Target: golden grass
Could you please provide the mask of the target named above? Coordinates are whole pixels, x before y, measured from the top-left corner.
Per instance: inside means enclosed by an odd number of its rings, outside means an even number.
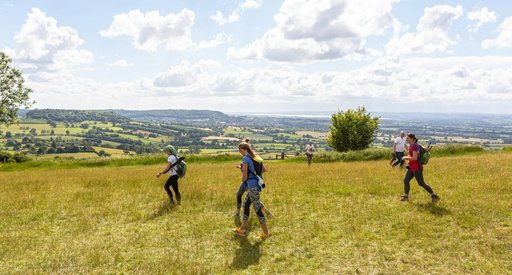
[[[102,168],[0,172],[0,273],[158,273],[167,274],[200,273],[284,273],[307,274],[330,273],[414,273],[452,274],[481,273],[504,274],[512,271],[512,153],[499,153],[474,156],[435,158],[425,169],[426,180],[442,198],[438,205],[431,204],[425,191],[413,182],[410,202],[400,202],[403,172],[388,168],[387,161],[315,164],[309,170],[305,163],[268,163],[269,171],[266,177],[269,186],[262,194],[263,200],[275,215],[268,221],[273,236],[261,244],[254,241],[260,230],[256,219],[252,218],[251,231],[248,238],[233,237],[229,231],[233,226],[234,195],[239,184],[240,172],[233,166],[238,163],[190,164],[187,177],[179,182],[184,202],[181,206],[169,209],[163,187],[165,179],[154,176],[164,165]]]

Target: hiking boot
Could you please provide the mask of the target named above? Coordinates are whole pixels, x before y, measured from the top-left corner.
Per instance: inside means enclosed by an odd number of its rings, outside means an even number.
[[[234,218],[237,218],[238,217],[239,219],[240,215],[240,211],[235,211],[235,213],[233,215]]]
[[[433,203],[435,203],[439,201],[440,199],[440,197],[436,194],[432,194],[431,197]]]
[[[258,240],[259,241],[263,241],[267,239],[271,236],[271,235],[270,231],[268,234],[266,234],[263,232],[262,232],[259,237]]]
[[[236,235],[245,237],[246,235],[246,230],[243,230],[238,227],[232,229],[232,233]]]
[[[407,195],[402,195],[400,199],[400,201],[408,201],[409,199]]]
[[[170,208],[171,207],[174,207],[175,205],[175,203],[172,199],[169,203]]]

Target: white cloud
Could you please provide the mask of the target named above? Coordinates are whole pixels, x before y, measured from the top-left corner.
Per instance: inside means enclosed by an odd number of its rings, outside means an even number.
[[[244,10],[247,9],[257,9],[261,7],[262,1],[263,0],[246,0],[240,4],[240,8]]]
[[[51,17],[47,17],[45,13],[34,7],[29,14],[27,19],[19,31],[14,37],[15,45],[13,49],[5,49],[8,54],[23,67],[41,70],[49,70],[54,71],[67,69],[77,64],[90,63],[93,58],[93,54],[88,51],[79,48],[84,42],[79,36],[77,31],[71,27],[63,26],[58,26],[57,20]]]
[[[134,65],[133,63],[129,63],[129,62],[123,59],[119,59],[112,63],[107,64],[107,66],[114,67],[130,67]]]
[[[215,14],[215,15],[210,16],[210,20],[211,18],[217,25],[221,26],[223,25],[232,23],[240,21],[240,17],[243,12],[248,9],[258,9],[261,7],[262,1],[260,0],[244,0],[246,1],[240,3],[237,8],[233,11],[231,13],[229,16],[225,17],[221,11],[217,10]]]
[[[184,50],[193,46],[191,38],[191,29],[194,24],[195,16],[194,12],[184,8],[182,11],[176,14],[171,13],[165,16],[160,16],[158,11],[151,11],[144,14],[139,10],[133,10],[127,13],[115,15],[109,29],[100,31],[101,36],[110,38],[121,36],[128,36],[133,40],[133,44],[136,49],[148,51],[155,51],[164,45],[166,50],[173,51]]]
[[[496,21],[496,13],[493,11],[491,11],[486,7],[481,8],[481,9],[469,12],[467,16],[468,20],[473,21],[471,25],[470,24],[467,28],[469,32],[477,32],[483,24],[491,23]]]
[[[451,39],[448,34],[448,31],[454,21],[461,17],[463,14],[463,10],[462,6],[458,5],[454,7],[447,5],[437,5],[426,9],[425,10],[424,14],[420,19],[418,24],[416,27],[416,32],[411,32],[401,35],[401,32],[395,32],[394,36],[388,43],[386,47],[388,54],[395,54],[424,53],[445,52],[449,50],[456,42]]]
[[[385,30],[392,27],[396,20],[391,14],[392,6],[398,0],[385,0],[381,1],[363,0],[359,1],[349,0],[322,0],[318,1],[296,0],[286,0],[282,5],[278,14],[274,16],[277,25],[266,32],[263,36],[252,43],[238,49],[233,47],[228,50],[228,56],[234,60],[247,59],[259,59],[264,58],[275,61],[306,62],[317,60],[342,58],[353,54],[366,55],[372,51],[365,47],[365,38],[370,36],[383,34]]]
[[[166,72],[158,74],[153,81],[154,86],[159,87],[178,87],[187,86],[191,85],[196,84],[209,78],[205,72],[213,68],[219,68],[220,66],[218,62],[209,60],[205,60],[192,65],[187,61],[183,61],[179,64],[168,69]]]
[[[381,111],[392,111],[401,106],[401,111],[448,111],[459,110],[470,112],[475,110],[486,111],[483,107],[512,101],[512,57],[495,56],[475,57],[464,56],[443,58],[409,58],[383,57],[364,67],[349,71],[332,71],[312,73],[301,72],[285,67],[254,68],[248,69],[225,67],[215,61],[209,60],[192,63],[185,61],[152,78],[146,78],[125,82],[105,84],[91,79],[80,78],[67,74],[39,72],[28,77],[28,85],[34,89],[34,98],[38,103],[38,107],[95,108],[121,108],[144,109],[171,108],[201,108],[231,111],[310,110],[335,110],[341,107],[354,107],[361,105]],[[510,112],[510,109],[487,109],[488,112]]]
[[[512,48],[512,17],[508,17],[504,19],[504,20],[497,29],[499,33],[497,37],[495,39],[485,40],[481,43],[482,47],[487,49],[490,48]]]
[[[217,25],[221,26],[226,24],[233,23],[239,21],[240,17],[236,12],[231,13],[229,16],[225,17],[222,13],[222,12],[217,10],[215,15],[213,15],[209,18],[212,19]]]
[[[220,34],[216,34],[212,40],[206,41],[202,41],[199,43],[197,44],[198,48],[213,48],[221,45],[226,43],[230,41],[232,41],[232,37],[224,33],[218,33]]]

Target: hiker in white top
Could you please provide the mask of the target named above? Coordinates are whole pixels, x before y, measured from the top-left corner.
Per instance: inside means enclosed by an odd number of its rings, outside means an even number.
[[[169,173],[170,175],[164,186],[164,188],[168,195],[170,200],[170,205],[171,207],[175,205],[172,192],[171,193],[170,187],[172,187],[176,197],[177,205],[181,204],[181,195],[179,191],[178,181],[179,177],[177,170],[177,165],[174,164],[178,161],[177,154],[177,150],[171,145],[169,145],[164,148],[164,152],[168,155],[167,163],[163,171],[157,174],[157,178],[164,174]]]
[[[393,144],[393,151],[396,158],[396,160],[392,165],[393,168],[400,164],[400,169],[402,169],[404,164],[404,162],[402,159],[404,155],[404,153],[407,149],[406,142],[405,134],[404,131],[400,131],[400,136],[396,138]]]
[[[307,158],[308,166],[311,166],[313,155],[314,150],[315,152],[315,146],[314,148],[313,142],[310,141],[308,144],[307,146],[306,144],[305,153]]]

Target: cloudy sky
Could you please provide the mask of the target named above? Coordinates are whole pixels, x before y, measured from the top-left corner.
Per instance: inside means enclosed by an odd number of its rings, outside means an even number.
[[[423,112],[512,113],[512,5],[502,0],[481,1],[353,0],[304,0],[174,1],[96,0],[82,1],[46,0],[30,1],[0,0],[0,50],[12,57],[15,66],[23,70],[28,85],[34,90],[35,108],[101,109],[108,108],[139,109],[208,109],[229,112],[329,112],[365,105],[370,111]]]

